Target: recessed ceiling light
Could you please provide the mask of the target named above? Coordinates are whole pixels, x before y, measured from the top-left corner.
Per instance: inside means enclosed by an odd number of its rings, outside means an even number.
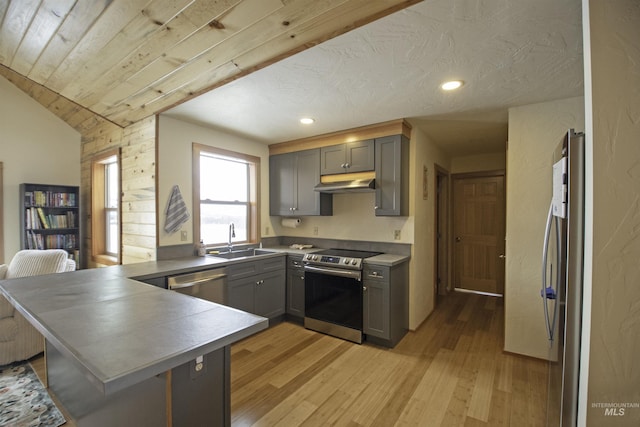
[[[315,122],[316,121],[312,118],[305,117],[300,119],[300,123],[308,125],[309,124],[311,124]]]
[[[463,86],[464,82],[459,80],[451,80],[453,81],[449,81],[445,82],[440,86],[442,90],[449,91],[457,89]]]

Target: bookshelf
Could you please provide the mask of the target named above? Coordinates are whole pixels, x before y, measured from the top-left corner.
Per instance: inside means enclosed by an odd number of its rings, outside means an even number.
[[[79,187],[75,186],[36,184],[29,184],[25,183],[20,185],[21,227],[21,249],[64,249],[69,253],[69,257],[75,260],[78,267],[80,266],[80,238]]]

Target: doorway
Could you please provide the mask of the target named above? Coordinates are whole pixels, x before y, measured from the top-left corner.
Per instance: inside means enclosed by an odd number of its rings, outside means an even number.
[[[453,284],[456,290],[499,296],[504,294],[505,207],[504,170],[478,173],[453,175],[453,246]]]
[[[435,163],[435,199],[434,216],[435,226],[434,277],[434,300],[436,307],[440,297],[447,294],[450,289],[449,246],[449,231],[450,227],[449,212],[450,199],[449,182],[449,172]]]

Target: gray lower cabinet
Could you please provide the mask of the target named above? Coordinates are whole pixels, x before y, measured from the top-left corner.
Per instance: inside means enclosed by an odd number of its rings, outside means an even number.
[[[407,216],[409,208],[409,140],[403,135],[394,135],[375,139],[376,186],[375,195],[375,216]]]
[[[227,267],[228,280],[227,305],[248,312],[272,319],[285,314],[285,294],[286,284],[285,263],[286,255],[276,257],[254,261],[249,261],[232,265]]]
[[[299,216],[332,215],[332,198],[330,194],[314,191],[315,186],[320,182],[320,149],[313,149],[270,156],[270,167],[269,171],[270,177],[270,216]]]
[[[392,267],[366,264],[363,270],[363,331],[368,341],[392,347],[398,343],[406,333],[408,328],[408,261]]]
[[[305,310],[305,293],[304,272],[304,268],[302,260],[302,256],[297,256],[289,255],[287,258],[287,287],[286,310],[287,316],[292,320],[301,320],[304,318]]]

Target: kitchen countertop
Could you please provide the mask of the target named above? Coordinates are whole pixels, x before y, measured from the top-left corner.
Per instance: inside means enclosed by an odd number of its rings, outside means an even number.
[[[236,261],[210,257],[191,257],[181,259],[134,264],[0,281],[0,289],[7,299],[66,357],[106,396],[190,361],[201,355],[209,353],[267,328],[268,319],[228,307],[166,290],[130,279],[189,272],[222,266]]]
[[[222,267],[241,262],[278,256],[283,254],[302,255],[322,250],[318,248],[295,249],[287,246],[261,248],[269,253],[252,257],[226,259],[213,256],[183,258],[124,265],[0,281],[0,290],[15,307],[63,354],[82,370],[92,383],[106,395],[116,392],[145,379],[161,373],[265,329],[268,325],[267,319],[228,307],[159,288],[137,281]],[[408,255],[381,254],[364,260],[366,264],[391,266],[407,261]]]
[[[385,266],[394,266],[402,263],[409,260],[410,258],[409,256],[392,254],[381,254],[369,258],[365,258],[363,261],[364,264],[380,265]]]

